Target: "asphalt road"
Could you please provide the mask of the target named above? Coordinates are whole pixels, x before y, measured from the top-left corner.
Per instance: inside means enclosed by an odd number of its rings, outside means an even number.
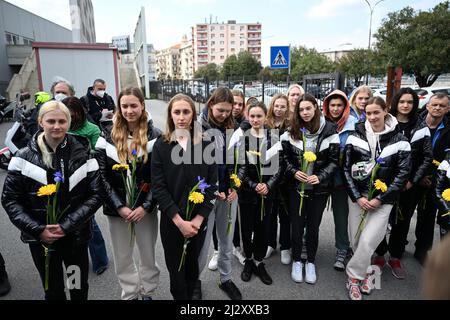
[[[273,284],[269,286],[265,285],[257,278],[253,277],[251,281],[246,283],[240,279],[240,274],[243,268],[233,256],[233,280],[240,289],[244,300],[347,300],[347,291],[345,287],[346,276],[344,272],[337,272],[332,267],[335,255],[334,240],[334,225],[331,211],[326,211],[324,215],[320,231],[320,240],[316,263],[318,279],[316,285],[311,285],[304,283],[296,284],[290,278],[291,266],[285,266],[280,263],[279,249],[266,262],[266,267],[273,280]],[[38,300],[43,299],[43,291],[27,245],[20,241],[18,229],[13,226],[2,208],[0,208],[0,250],[4,257],[12,288],[11,292],[0,300]],[[366,299],[375,300],[422,299],[421,288],[422,268],[412,256],[413,250],[414,233],[410,232],[409,241],[403,261],[407,271],[407,278],[401,281],[394,278],[388,268],[384,268],[381,280],[381,290],[376,290]],[[108,228],[106,220],[100,209],[95,216],[105,238],[110,259],[110,266],[105,273],[99,276],[91,272],[89,276],[90,289],[89,294],[89,299],[96,300],[119,300],[121,290],[114,272]],[[217,287],[218,271],[212,272],[206,268],[201,276],[204,299],[213,300],[228,300],[227,296]],[[161,271],[159,288],[154,298],[158,300],[172,300],[169,288],[169,278],[165,264],[162,246],[158,237],[157,252],[157,260]],[[164,129],[166,112],[166,103],[160,101],[152,100],[147,105],[150,109],[155,123],[159,128]],[[3,145],[5,135],[12,123],[1,123],[0,128],[0,145]],[[0,171],[0,185],[2,189],[6,171]],[[411,231],[415,228],[416,221],[414,216]],[[436,231],[435,240],[439,237]]]

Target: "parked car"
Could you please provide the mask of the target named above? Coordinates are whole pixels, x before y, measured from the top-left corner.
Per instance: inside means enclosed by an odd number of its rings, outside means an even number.
[[[436,94],[437,93],[443,93],[447,94],[450,99],[450,87],[423,87],[425,88],[421,88],[414,90],[418,95],[419,97],[419,108],[423,108],[429,101],[432,95]]]
[[[372,89],[373,95],[373,96],[377,96],[383,98],[384,101],[386,101],[387,92],[387,88],[383,87],[385,88],[380,88]]]

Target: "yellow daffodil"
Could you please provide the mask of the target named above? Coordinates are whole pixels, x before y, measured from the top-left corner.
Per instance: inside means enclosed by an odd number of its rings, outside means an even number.
[[[449,188],[445,190],[444,190],[442,194],[443,199],[448,202],[450,202],[450,188]]]
[[[379,190],[384,193],[385,192],[387,191],[387,185],[383,182],[381,180],[377,179],[374,184],[375,188],[375,189]]]
[[[115,164],[114,166],[113,164],[112,170],[117,171],[125,171],[129,169],[129,166],[126,164]]]
[[[39,197],[46,196],[50,196],[56,193],[56,185],[54,184],[49,184],[51,185],[47,185],[40,188],[39,189],[37,193],[37,194]]]
[[[261,157],[261,152],[255,151],[248,151],[250,155],[251,153],[252,155]]]
[[[204,199],[204,195],[198,192],[192,192],[189,196],[189,201],[193,202],[194,204],[198,204],[203,203]]]
[[[236,174],[232,174],[230,177],[230,178],[234,183],[235,187],[240,188],[241,184],[241,181]]]
[[[439,167],[441,163],[438,161],[434,159],[432,163],[437,167]]]
[[[306,151],[304,154],[304,159],[308,162],[313,162],[317,160],[317,156],[312,152],[310,151]]]

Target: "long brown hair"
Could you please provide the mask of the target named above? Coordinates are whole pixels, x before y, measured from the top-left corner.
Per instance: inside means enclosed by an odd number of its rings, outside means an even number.
[[[294,113],[291,119],[291,127],[290,132],[291,136],[294,140],[298,140],[302,139],[302,135],[301,130],[302,128],[306,128],[309,132],[313,133],[317,132],[320,127],[320,122],[321,112],[316,101],[315,97],[309,94],[304,94],[302,98],[300,98],[295,107]],[[304,101],[310,102],[315,108],[315,112],[314,116],[310,122],[306,123],[300,116],[300,103]]]
[[[191,108],[193,115],[192,120],[190,126],[190,136],[193,140],[194,144],[198,143],[201,139],[201,135],[200,130],[196,127],[197,123],[197,115],[194,102],[189,96],[180,93],[175,95],[169,102],[167,111],[166,126],[166,130],[164,134],[164,141],[169,142],[175,141],[173,134],[175,131],[175,126],[171,112],[174,104],[179,101],[184,101],[188,103]]]
[[[214,120],[212,109],[213,106],[220,103],[230,103],[232,107],[234,103],[234,98],[231,90],[225,87],[218,87],[213,93],[206,103],[208,110],[208,120],[212,122],[215,126],[227,129],[234,129],[234,121],[231,110],[229,117],[222,123],[218,123],[215,118]]]
[[[145,99],[140,89],[135,87],[129,87],[119,92],[117,109],[113,118],[113,128],[111,133],[111,137],[116,147],[120,161],[123,163],[127,162],[131,155],[131,150],[135,149],[139,154],[139,150],[143,151],[144,159],[144,163],[146,163],[148,159],[147,146],[148,139],[147,135],[148,129],[148,117],[145,108]],[[139,101],[144,109],[139,120],[138,130],[133,131],[133,140],[130,147],[130,151],[128,148],[128,125],[127,120],[123,117],[121,109],[121,97],[130,95],[135,96]]]
[[[269,107],[267,115],[267,121],[266,119],[267,124],[271,129],[275,129],[275,123],[274,108],[276,100],[281,99],[285,100],[287,109],[286,110],[285,115],[280,127],[285,128],[288,126],[289,110],[289,101],[287,96],[281,93],[278,93],[272,97]]]
[[[242,91],[240,90],[231,90],[233,96],[233,100],[235,96],[236,98],[237,96],[242,98],[243,104],[241,111],[238,117],[244,117],[245,105],[245,97]]]

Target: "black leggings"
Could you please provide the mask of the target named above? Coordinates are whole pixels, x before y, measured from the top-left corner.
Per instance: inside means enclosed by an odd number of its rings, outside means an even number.
[[[66,300],[64,271],[63,264],[65,265],[69,277],[76,274],[69,267],[73,266],[80,271],[78,281],[67,281],[75,286],[73,290],[69,288],[69,292],[71,300],[87,300],[89,287],[88,282],[89,263],[88,250],[88,244],[77,245],[73,239],[67,238],[63,238],[52,245],[53,249],[50,254],[49,278],[48,289],[45,293],[45,300]],[[43,286],[45,286],[45,254],[44,247],[39,243],[34,243],[29,245],[30,251],[32,255],[33,261],[40,275]],[[75,285],[79,284],[78,288]]]
[[[300,198],[299,193],[292,187],[289,194],[289,210],[291,219],[292,243],[293,261],[301,261],[301,253],[303,241],[304,228],[306,227],[306,246],[308,258],[307,262],[314,263],[318,247],[319,237],[319,229],[326,204],[328,198],[328,194],[316,194],[312,191],[306,191],[307,198],[305,196],[303,203],[302,214],[299,216]]]

